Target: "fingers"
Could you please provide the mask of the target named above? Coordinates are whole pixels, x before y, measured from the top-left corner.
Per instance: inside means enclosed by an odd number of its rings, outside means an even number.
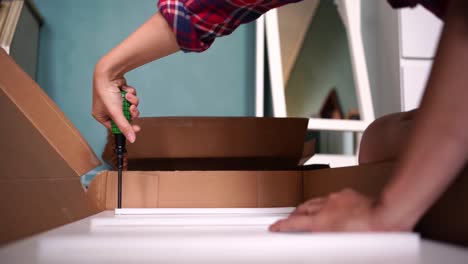
[[[125,85],[121,87],[123,88],[122,89],[126,91],[128,94],[132,94],[136,96],[137,96],[137,93],[135,88],[130,86]]]
[[[301,215],[294,216],[290,216],[289,218],[280,220],[275,223],[269,227],[269,231],[276,232],[296,232],[307,231],[309,232],[319,230],[321,226],[319,218],[317,217]]]
[[[141,131],[141,127],[137,125],[132,125],[133,130],[137,133]]]
[[[130,109],[131,119],[132,120],[134,120],[138,118],[140,114],[140,112],[136,106],[135,105],[131,105],[129,111]]]
[[[137,96],[133,94],[129,93],[127,93],[125,97],[130,103],[132,105],[138,106],[139,102],[139,100]]]
[[[115,112],[111,112],[110,115],[112,119],[119,129],[129,142],[134,143],[136,138],[135,132],[133,128],[127,120],[123,114],[123,112],[118,110]]]
[[[321,197],[319,198],[311,199],[300,205],[290,214],[293,215],[299,215],[304,214],[309,215],[316,214],[324,205],[326,201],[326,199]]]
[[[93,103],[92,114],[94,118],[108,129],[111,129],[111,120],[113,120],[119,129],[125,136],[129,142],[135,142],[137,132],[141,130],[140,126],[130,124],[126,119],[122,111],[122,99],[120,94],[121,89],[127,91],[126,98],[131,105],[130,108],[131,119],[133,120],[139,117],[140,113],[138,109],[139,100],[135,88],[127,86],[125,78],[118,78],[110,81],[107,77],[95,73],[93,80]]]
[[[125,87],[126,85],[126,79],[124,78],[118,78],[112,81],[111,82],[111,86],[114,87]]]
[[[106,127],[106,128],[110,130],[111,128],[111,123],[109,117],[105,114],[102,113],[102,111],[97,111],[94,109],[93,110],[92,115],[94,119]],[[94,105],[93,107],[94,108]]]
[[[115,113],[110,115],[112,119],[119,128],[120,130],[125,136],[129,142],[134,143],[136,139],[136,133],[142,129],[136,125],[132,125],[126,120],[124,116],[119,113]],[[124,83],[120,87],[128,93],[125,96],[126,100],[131,104],[130,108],[129,108],[131,116],[131,120],[134,120],[138,118],[141,112],[138,109],[139,100],[136,94],[136,89],[132,87],[128,86]]]
[[[111,122],[109,121],[104,121],[102,122],[98,120],[98,121],[108,129],[111,130]]]
[[[140,114],[140,111],[138,110],[139,100],[136,94],[136,89],[132,87],[128,86],[124,86],[122,89],[126,91],[127,91],[127,93],[125,97],[129,102],[131,104],[130,109],[131,116],[131,120],[134,120],[138,118]]]

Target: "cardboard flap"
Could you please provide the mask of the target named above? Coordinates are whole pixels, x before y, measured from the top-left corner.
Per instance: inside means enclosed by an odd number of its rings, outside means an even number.
[[[14,105],[16,111],[23,115],[41,135],[54,149],[62,158],[65,163],[72,168],[77,176],[83,175],[101,164],[99,160],[81,134],[73,125],[59,108],[48,96],[14,61],[3,49],[0,49],[0,88],[2,92],[2,100],[7,100],[11,102],[10,105]],[[36,149],[38,158],[41,158],[41,149]],[[34,145],[28,145],[24,142],[23,146],[31,149]],[[19,133],[23,132],[27,134],[28,131],[16,131]],[[16,124],[8,123],[8,127]],[[21,156],[17,156],[19,161]],[[2,105],[2,109],[6,107]]]
[[[277,169],[290,169],[298,166],[304,155],[308,157],[313,155],[313,143],[308,143],[304,149],[304,141],[308,120],[304,118],[268,118],[234,117],[153,117],[139,119],[135,123],[141,126],[142,130],[138,135],[136,143],[128,145],[128,152],[127,157],[129,170],[232,170]],[[102,158],[111,164],[115,164],[113,136],[110,136]]]
[[[310,140],[309,140],[304,143],[302,156],[300,160],[298,165],[302,166],[303,165],[315,154],[315,148],[316,140],[314,139]]]
[[[82,218],[97,212],[97,208],[86,196],[78,175],[87,172],[99,164],[98,159],[78,132],[58,108],[33,80],[15,64],[13,60],[0,48],[0,128],[2,132],[0,154],[0,210],[2,214],[0,225],[4,231],[0,237],[0,244],[8,242],[41,232]]]

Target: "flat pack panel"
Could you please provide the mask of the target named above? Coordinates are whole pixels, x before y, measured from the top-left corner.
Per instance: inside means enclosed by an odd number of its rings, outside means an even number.
[[[284,214],[288,214],[292,212],[294,208],[292,207],[276,207],[274,208],[127,208],[115,209],[115,215],[213,215],[257,215]]]
[[[61,263],[65,262],[80,263],[114,263],[118,262],[129,263],[252,263],[399,263],[413,264],[418,263],[420,240],[417,234],[409,233],[276,233],[268,232],[268,226],[273,222],[288,215],[283,213],[276,215],[258,213],[254,215],[250,212],[231,215],[206,214],[201,217],[197,215],[188,215],[181,208],[178,215],[136,215],[130,216],[114,215],[113,211],[107,211],[83,221],[92,228],[82,230],[78,228],[78,223],[46,236],[41,237],[38,244],[38,260],[44,263]]]

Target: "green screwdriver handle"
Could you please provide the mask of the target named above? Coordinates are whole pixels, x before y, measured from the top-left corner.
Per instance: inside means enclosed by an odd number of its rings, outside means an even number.
[[[128,93],[125,91],[121,91],[122,102],[123,108],[123,113],[127,120],[130,121],[131,118],[130,109],[131,104],[129,103],[125,97],[125,95]],[[114,122],[115,121],[111,121],[111,128],[112,134],[122,134],[118,127],[117,126]]]

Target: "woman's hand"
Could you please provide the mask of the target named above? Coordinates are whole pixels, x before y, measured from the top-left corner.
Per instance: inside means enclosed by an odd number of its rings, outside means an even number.
[[[133,87],[127,86],[126,81],[123,77],[114,79],[109,78],[98,70],[99,66],[96,66],[93,82],[93,99],[92,114],[95,119],[109,129],[111,129],[111,120],[113,120],[117,126],[127,139],[132,143],[136,140],[136,132],[140,131],[140,126],[132,125],[128,122],[123,114],[122,107],[121,89],[127,91],[126,98],[131,105],[130,110],[132,120],[137,119],[140,113],[138,109],[139,100],[136,94],[136,91]]]
[[[179,47],[174,33],[160,13],[156,13],[146,22],[126,39],[102,58],[96,66],[93,82],[93,99],[92,116],[99,122],[110,129],[111,125],[110,121],[113,120],[125,136],[130,142],[134,142],[136,138],[136,133],[141,129],[137,126],[131,125],[125,118],[122,111],[122,101],[119,87],[127,91],[126,99],[131,103],[130,109],[132,120],[138,117],[139,113],[138,108],[138,100],[135,89],[126,85],[126,81],[123,77],[126,73],[140,66],[178,51]]]
[[[380,221],[380,212],[373,200],[365,196],[350,189],[345,189],[339,192],[331,194],[327,197],[312,199],[297,207],[295,211],[286,219],[281,220],[270,226],[269,230],[275,232],[298,232],[303,231],[314,232],[323,231],[327,232],[342,231],[393,231],[398,229],[386,224],[385,226],[384,221]]]

